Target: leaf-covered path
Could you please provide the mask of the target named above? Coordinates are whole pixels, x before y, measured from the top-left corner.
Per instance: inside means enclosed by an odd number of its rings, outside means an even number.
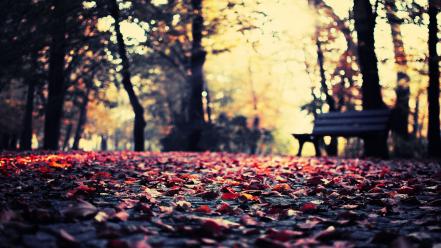
[[[325,245],[343,247],[360,246],[367,247],[416,245],[426,247],[441,245],[441,170],[439,163],[424,161],[370,161],[354,159],[307,158],[287,157],[262,157],[246,155],[215,153],[143,153],[125,152],[95,153],[78,152],[53,154],[33,153],[2,153],[0,159],[0,247],[198,247],[202,246],[251,247],[301,247]]]

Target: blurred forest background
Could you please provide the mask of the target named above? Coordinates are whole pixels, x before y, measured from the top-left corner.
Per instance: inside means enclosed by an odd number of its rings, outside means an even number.
[[[362,110],[362,93],[363,76],[360,71],[357,34],[364,28],[374,31],[376,62],[383,101],[393,111],[394,125],[388,144],[394,156],[419,157],[426,155],[428,126],[429,44],[437,46],[439,1],[425,0],[202,0],[99,0],[91,1],[31,0],[2,0],[0,4],[0,149],[105,150],[205,150],[269,154],[294,154],[298,145],[290,135],[294,132],[310,132],[315,114],[331,111]],[[346,156],[359,156],[363,141],[355,138],[348,140],[338,139],[339,153]],[[435,44],[429,42],[429,28],[435,33]],[[432,91],[439,102],[439,82]],[[439,106],[437,122],[434,135],[439,137]],[[304,148],[306,153],[313,154],[312,145]],[[357,26],[357,21],[368,21],[366,26]]]

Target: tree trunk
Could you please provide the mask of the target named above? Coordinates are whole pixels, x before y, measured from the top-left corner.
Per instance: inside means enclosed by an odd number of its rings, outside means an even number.
[[[386,108],[386,107],[382,99],[381,88],[379,82],[379,78],[377,64],[377,58],[375,52],[375,41],[374,37],[375,21],[376,14],[373,13],[372,6],[369,0],[354,0],[354,5],[353,9],[355,22],[355,28],[357,32],[358,40],[358,58],[363,81],[362,88],[363,109],[368,110]],[[365,156],[382,157],[388,157],[387,140],[387,134],[377,134],[364,139],[364,144]]]
[[[73,124],[71,122],[67,125],[66,130],[66,131],[63,143],[62,150],[65,151],[69,144],[69,141],[71,137],[73,126]]]
[[[79,148],[79,143],[84,130],[84,125],[86,124],[87,118],[87,111],[89,99],[90,89],[90,87],[87,87],[82,103],[79,115],[79,117],[75,133],[74,140],[72,147],[73,150],[78,150]]]
[[[317,61],[319,66],[320,78],[320,82],[322,91],[325,95],[325,101],[329,107],[329,111],[332,112],[338,111],[336,105],[335,101],[332,95],[329,94],[329,89],[326,82],[326,76],[324,66],[324,55],[321,42],[320,41],[320,25],[317,17],[316,19],[315,22],[315,40],[317,51]],[[338,142],[337,137],[331,137],[331,141],[329,145],[325,145],[322,137],[319,142],[323,143],[325,146],[328,155],[333,156],[337,155]],[[309,0],[308,2],[311,7],[315,9],[317,16],[319,16],[318,8],[324,8],[333,14],[333,10],[322,1],[320,0]],[[335,19],[334,16],[330,16]],[[338,22],[337,20],[334,21]],[[349,42],[348,45],[349,48]]]
[[[0,133],[1,137],[0,138],[1,138],[0,143],[0,150],[7,150],[9,143],[10,135],[7,133]]]
[[[101,151],[107,151],[107,136],[105,135],[101,135],[101,139],[100,148]]]
[[[65,2],[61,0],[54,0],[54,24],[52,28],[52,42],[50,47],[49,70],[49,78],[48,95],[45,114],[44,135],[44,148],[50,150],[57,150],[59,146],[60,131],[63,109],[65,88],[64,85],[64,70],[66,42],[65,38],[66,20]]]
[[[199,150],[198,144],[201,136],[202,129],[204,122],[204,114],[202,96],[204,80],[203,75],[203,67],[206,57],[206,53],[202,46],[203,29],[202,0],[191,0],[192,10],[194,14],[192,22],[192,46],[190,62],[190,67],[189,86],[191,90],[190,101],[188,111],[188,115],[190,127],[190,133],[188,143],[189,145],[188,150],[195,151]]]
[[[12,134],[10,137],[9,143],[7,149],[10,150],[16,150],[17,148],[17,144],[18,138],[17,134]]]
[[[413,126],[412,135],[414,138],[418,138],[419,131],[420,129],[419,120],[419,116],[420,98],[420,93],[418,93],[416,97],[415,104],[415,108],[413,114]]]
[[[120,30],[120,13],[117,1],[115,0],[111,0],[111,14],[115,21],[115,29],[119,54],[122,61],[122,83],[127,93],[132,107],[135,115],[134,126],[134,151],[144,151],[144,129],[146,125],[146,122],[144,118],[144,110],[134,90],[131,81],[130,67],[128,58],[126,48],[122,34]]]
[[[318,60],[320,75],[320,81],[322,90],[325,95],[325,100],[329,107],[329,112],[333,112],[337,111],[335,101],[332,95],[329,94],[329,90],[326,82],[326,78],[324,66],[324,56],[323,51],[321,47],[321,43],[319,40],[319,32],[317,29],[316,36],[317,56]],[[330,144],[326,146],[326,150],[329,156],[336,156],[337,154],[338,142],[337,137],[331,137],[331,139]]]
[[[210,124],[212,124],[212,116],[211,101],[210,92],[207,86],[206,86],[205,90],[206,94],[206,98],[205,96],[206,102],[206,107],[205,107],[207,118],[207,122]]]
[[[30,82],[28,86],[27,98],[26,102],[25,115],[24,115],[22,131],[20,141],[20,149],[23,150],[31,150],[32,148],[32,119],[34,104],[34,98],[35,86],[34,82]]]
[[[428,99],[429,110],[428,137],[428,155],[432,157],[441,157],[440,122],[440,105],[439,101],[440,93],[440,86],[439,79],[440,75],[439,66],[439,59],[437,51],[438,36],[437,15],[439,11],[439,3],[437,6],[436,0],[429,0],[429,38],[428,42],[429,50],[429,76]]]
[[[409,100],[410,94],[409,83],[410,79],[407,72],[408,68],[407,63],[407,59],[402,38],[401,27],[401,20],[396,16],[397,10],[394,0],[386,0],[385,4],[386,10],[386,15],[391,28],[391,34],[393,42],[395,62],[397,69],[396,104],[393,113],[393,129],[400,137],[407,138],[409,133],[408,128],[408,120],[410,111],[409,108]]]
[[[114,133],[114,150],[119,150],[119,149],[120,145],[119,147],[121,137],[121,133],[120,129],[116,129]]]

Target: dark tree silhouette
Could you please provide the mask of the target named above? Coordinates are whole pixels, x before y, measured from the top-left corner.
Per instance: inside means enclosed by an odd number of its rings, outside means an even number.
[[[69,143],[71,136],[73,128],[72,117],[68,117],[69,120],[67,125],[65,129],[65,134],[63,144],[61,150],[65,150],[69,147]]]
[[[396,15],[397,11],[397,8],[394,0],[385,0],[386,16],[391,28],[391,34],[393,43],[395,63],[397,67],[397,85],[395,90],[396,92],[396,102],[393,113],[393,130],[399,135],[405,138],[408,136],[408,132],[409,104],[410,91],[409,84],[410,79],[407,70],[407,59],[402,37],[401,28],[401,24],[402,20]]]
[[[327,104],[329,107],[329,111],[331,112],[335,112],[339,110],[337,110],[335,101],[332,95],[330,94],[329,93],[329,89],[327,85],[325,72],[324,65],[324,55],[319,36],[319,32],[317,32],[316,39],[317,55],[319,67],[320,75],[320,81],[322,90],[325,95],[325,99]],[[337,137],[331,137],[331,139],[330,143],[327,147],[328,156],[329,155],[333,156],[337,155],[338,143],[338,141]]]
[[[441,4],[436,0],[429,0],[429,38],[428,42],[429,50],[429,81],[428,94],[429,114],[428,137],[428,155],[434,157],[441,157],[440,122],[439,115],[440,117],[440,104],[439,100],[440,92],[440,86],[439,79],[440,75],[439,68],[439,59],[437,51],[438,37],[437,15]]]
[[[44,149],[57,150],[59,147],[60,129],[63,110],[65,87],[64,83],[65,79],[64,67],[65,61],[66,40],[65,36],[66,30],[66,21],[67,17],[66,12],[66,2],[61,0],[54,0],[52,33],[52,39],[50,47],[49,70],[49,79],[47,103],[45,116],[44,133]]]
[[[28,85],[27,95],[26,102],[25,111],[23,120],[23,124],[22,131],[20,139],[20,149],[23,150],[31,150],[32,146],[32,117],[34,106],[35,84],[35,83],[31,81]]]
[[[79,115],[77,125],[75,132],[74,139],[72,147],[73,150],[78,150],[79,148],[79,143],[82,135],[83,133],[85,123],[86,125],[87,117],[87,109],[89,101],[89,97],[91,89],[89,85],[87,84],[86,92],[84,93],[82,101],[80,108],[80,112]]]
[[[386,108],[386,107],[382,99],[381,88],[379,83],[379,79],[377,63],[378,61],[375,52],[375,44],[374,33],[376,21],[376,13],[373,12],[372,6],[369,0],[354,0],[354,6],[353,8],[355,24],[355,28],[357,32],[358,42],[358,56],[363,82],[362,87],[363,107],[365,110]],[[364,138],[365,143],[364,144],[365,156],[386,157],[388,156],[387,143],[387,135],[380,134]]]
[[[119,55],[122,61],[122,68],[121,72],[122,76],[122,82],[123,86],[127,93],[129,97],[130,103],[133,109],[135,115],[134,126],[134,147],[135,151],[144,151],[144,129],[146,125],[146,122],[144,118],[144,110],[133,88],[131,81],[130,65],[128,60],[126,47],[124,41],[122,34],[120,30],[120,11],[116,0],[111,0],[110,10],[111,8],[111,14],[115,21],[115,29],[118,49]]]
[[[192,11],[194,14],[192,22],[192,46],[190,62],[190,68],[189,85],[191,90],[190,101],[188,108],[188,115],[190,127],[189,144],[189,150],[198,150],[198,146],[204,122],[204,112],[202,99],[202,95],[204,82],[203,71],[203,67],[206,57],[206,52],[202,46],[203,30],[203,24],[204,20],[202,14],[202,0],[192,0],[191,3]]]

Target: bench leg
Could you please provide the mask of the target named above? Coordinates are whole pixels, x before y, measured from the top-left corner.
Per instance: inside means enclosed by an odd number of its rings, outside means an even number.
[[[305,140],[301,139],[297,140],[299,141],[299,147],[298,151],[297,156],[301,156],[302,151],[304,143],[305,143]]]
[[[316,156],[319,157],[321,156],[320,145],[319,146],[320,142],[320,138],[314,138],[313,141],[314,147],[316,152]]]

